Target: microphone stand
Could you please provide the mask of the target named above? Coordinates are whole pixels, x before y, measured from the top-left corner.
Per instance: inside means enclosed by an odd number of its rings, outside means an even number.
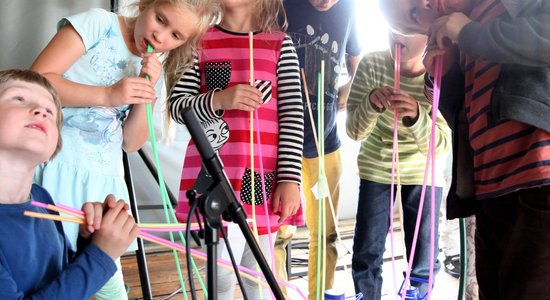
[[[206,221],[205,232],[205,242],[207,246],[207,274],[208,300],[217,300],[217,246],[219,242],[218,228],[221,228],[221,218],[222,214],[228,220],[237,223],[272,291],[277,300],[284,300],[283,294],[254,236],[246,220],[246,213],[241,204],[237,199],[230,183],[223,169],[223,164],[212,148],[200,123],[194,111],[191,107],[187,107],[181,113],[188,130],[202,158],[203,166],[211,177],[213,182],[209,187],[206,192],[196,199],[199,203],[199,209]]]

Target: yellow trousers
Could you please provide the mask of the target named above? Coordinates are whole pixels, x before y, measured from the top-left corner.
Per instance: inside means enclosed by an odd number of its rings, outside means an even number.
[[[303,158],[302,160],[302,187],[306,200],[305,204],[306,224],[309,231],[308,285],[309,294],[308,299],[312,300],[316,299],[317,289],[317,252],[320,245],[318,239],[318,201],[312,192],[318,181],[318,158]],[[336,245],[337,236],[335,222],[332,216],[331,207],[327,200],[325,204],[326,218],[326,232],[324,238],[326,241],[326,252],[322,258],[325,264],[325,289],[332,288],[334,280],[334,274],[338,256]],[[342,172],[342,167],[340,149],[329,154],[325,154],[324,166],[332,202],[335,212],[336,219],[338,215],[339,191],[339,183]],[[294,232],[290,231],[290,238],[288,226],[283,226],[279,229],[275,243],[275,260],[277,276],[282,279],[286,279],[286,269],[285,267],[286,255],[285,247],[291,239]],[[322,275],[321,269],[319,272]]]

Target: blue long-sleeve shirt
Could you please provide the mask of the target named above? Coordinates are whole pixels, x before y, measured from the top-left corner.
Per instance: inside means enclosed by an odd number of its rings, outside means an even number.
[[[116,270],[116,265],[110,257],[91,243],[75,255],[69,249],[69,242],[64,234],[61,224],[50,220],[28,217],[23,214],[25,210],[29,210],[44,213],[52,213],[44,209],[32,205],[28,202],[17,204],[0,204],[0,299],[75,299],[88,299],[103,286]],[[54,204],[47,191],[37,185],[33,185],[31,191],[31,200],[49,204]]]

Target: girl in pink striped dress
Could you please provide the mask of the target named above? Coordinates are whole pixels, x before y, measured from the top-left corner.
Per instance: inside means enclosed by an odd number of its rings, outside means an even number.
[[[220,24],[211,28],[203,38],[200,50],[196,53],[194,66],[186,71],[171,91],[170,110],[172,118],[179,123],[184,123],[180,113],[186,107],[193,107],[213,147],[217,151],[224,165],[224,169],[237,196],[250,218],[255,204],[255,218],[259,235],[259,243],[268,261],[273,260],[269,257],[272,239],[267,234],[276,232],[280,224],[297,213],[300,207],[301,160],[303,137],[303,108],[300,88],[298,59],[290,37],[283,33],[277,24],[276,16],[282,12],[282,4],[280,0],[244,1],[224,0],[224,17]],[[186,221],[189,210],[188,200],[185,195],[187,190],[196,189],[200,195],[210,184],[201,167],[201,158],[193,141],[190,141],[185,156],[180,186],[179,202],[176,212],[179,220]],[[229,228],[228,237],[237,261],[246,267],[255,268],[256,263],[238,228]],[[232,299],[235,277],[227,275],[224,270],[218,270],[219,294],[220,299]],[[254,112],[254,198],[251,183],[250,111]],[[267,291],[261,293],[256,285],[245,280],[244,286],[250,299],[270,298]],[[254,87],[250,85],[250,49],[249,32],[253,32]],[[220,242],[221,257],[226,259],[226,252]],[[300,211],[296,222],[303,222]]]

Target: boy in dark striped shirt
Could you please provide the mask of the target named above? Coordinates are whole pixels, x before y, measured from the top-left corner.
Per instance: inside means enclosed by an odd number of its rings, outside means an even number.
[[[482,200],[476,214],[477,229],[476,238],[476,267],[481,299],[547,299],[550,295],[550,231],[550,127],[550,71],[550,1],[516,0],[384,0],[384,8],[393,26],[401,31],[425,33],[430,36],[425,61],[427,69],[432,70],[434,56],[442,54],[447,58],[452,44],[456,44],[460,51],[459,62],[464,80],[464,105],[468,126],[468,137],[473,153],[473,178],[476,199]],[[451,65],[446,60],[444,73]],[[449,105],[442,97],[442,106]]]

